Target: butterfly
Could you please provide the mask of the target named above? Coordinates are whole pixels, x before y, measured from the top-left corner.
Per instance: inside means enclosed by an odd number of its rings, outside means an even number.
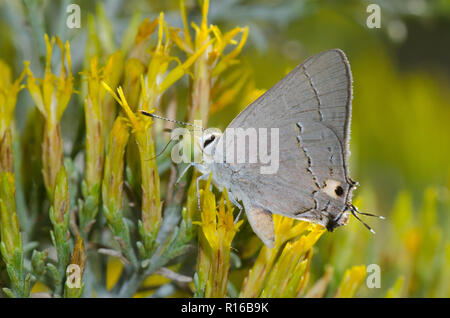
[[[343,51],[334,49],[314,55],[295,68],[274,86],[243,110],[228,126],[224,133],[206,130],[198,141],[198,145],[207,160],[193,164],[202,175],[197,180],[197,191],[200,180],[206,180],[212,173],[212,182],[219,189],[226,189],[231,202],[241,210],[244,209],[252,229],[268,248],[274,247],[275,239],[273,213],[321,225],[330,231],[347,224],[351,213],[373,232],[371,228],[358,217],[356,213],[373,216],[372,214],[359,212],[352,202],[352,193],[358,184],[350,178],[348,165],[352,99],[352,75],[349,63]],[[244,158],[250,158],[252,147],[244,147],[243,151],[238,147],[236,131],[247,132],[252,129],[258,132],[265,130],[277,133],[279,139],[276,139],[278,160],[276,173],[261,173],[264,163],[231,159],[225,154],[240,152]],[[272,141],[269,148],[275,143]]]

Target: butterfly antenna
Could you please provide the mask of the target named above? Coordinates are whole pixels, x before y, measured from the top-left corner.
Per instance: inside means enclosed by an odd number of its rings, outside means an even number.
[[[350,206],[350,211],[354,217],[364,225],[371,233],[375,234],[375,231],[366,223],[356,214],[358,214],[375,217],[377,217],[381,219],[385,219],[385,217],[376,215],[373,214],[360,212],[352,203]]]
[[[360,212],[352,203],[351,208],[352,210],[357,213],[361,215],[371,216],[372,217],[376,217],[380,219],[387,219],[383,216],[375,215],[375,214]]]
[[[351,211],[352,215],[366,227],[371,233],[376,234],[374,230],[366,223],[359,217],[358,216],[353,209],[349,210]]]
[[[150,117],[164,120],[170,122],[175,123],[180,125],[189,126],[200,129],[200,130],[204,131],[205,129],[202,127],[189,123],[176,120],[167,118],[157,115],[153,114],[143,110],[139,110],[142,114]]]
[[[150,158],[147,158],[146,161],[152,160],[158,157],[163,154],[171,142],[174,141],[175,137],[172,137],[160,152],[156,155]]]

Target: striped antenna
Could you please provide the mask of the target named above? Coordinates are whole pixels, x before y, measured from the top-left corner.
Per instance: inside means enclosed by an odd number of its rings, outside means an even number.
[[[142,114],[153,118],[161,119],[166,121],[175,123],[181,125],[190,126],[196,128],[197,128],[203,131],[205,130],[204,128],[193,124],[180,121],[166,118],[158,115],[153,114],[143,110],[139,110]]]
[[[363,215],[380,218],[381,219],[385,219],[385,217],[384,216],[380,216],[368,213],[361,212],[352,204],[349,206],[350,210],[350,211],[354,217],[364,225],[368,230],[374,234],[375,234],[375,231],[366,223],[359,217],[358,217],[357,213]]]

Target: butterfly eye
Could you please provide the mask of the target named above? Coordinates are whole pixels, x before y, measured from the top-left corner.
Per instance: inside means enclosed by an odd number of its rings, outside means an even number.
[[[203,148],[205,148],[211,143],[215,140],[215,135],[211,135],[208,139],[206,139],[203,145]]]

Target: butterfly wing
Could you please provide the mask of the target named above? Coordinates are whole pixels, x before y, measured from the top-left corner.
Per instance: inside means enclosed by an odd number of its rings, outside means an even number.
[[[348,175],[347,161],[349,154],[348,147],[350,128],[352,88],[352,80],[350,67],[345,54],[340,50],[336,49],[323,52],[310,58],[293,70],[273,87],[245,109],[231,122],[228,129],[268,128],[268,148],[279,152],[279,167],[275,174],[261,174],[262,163],[244,163],[228,162],[218,166],[217,170],[226,169],[231,171],[230,190],[249,207],[260,207],[274,213],[324,224],[341,213],[351,196],[353,184]],[[226,147],[236,146],[236,138],[230,136],[227,129],[222,138]],[[277,128],[279,132],[278,149],[274,143],[270,142],[271,128]]]

